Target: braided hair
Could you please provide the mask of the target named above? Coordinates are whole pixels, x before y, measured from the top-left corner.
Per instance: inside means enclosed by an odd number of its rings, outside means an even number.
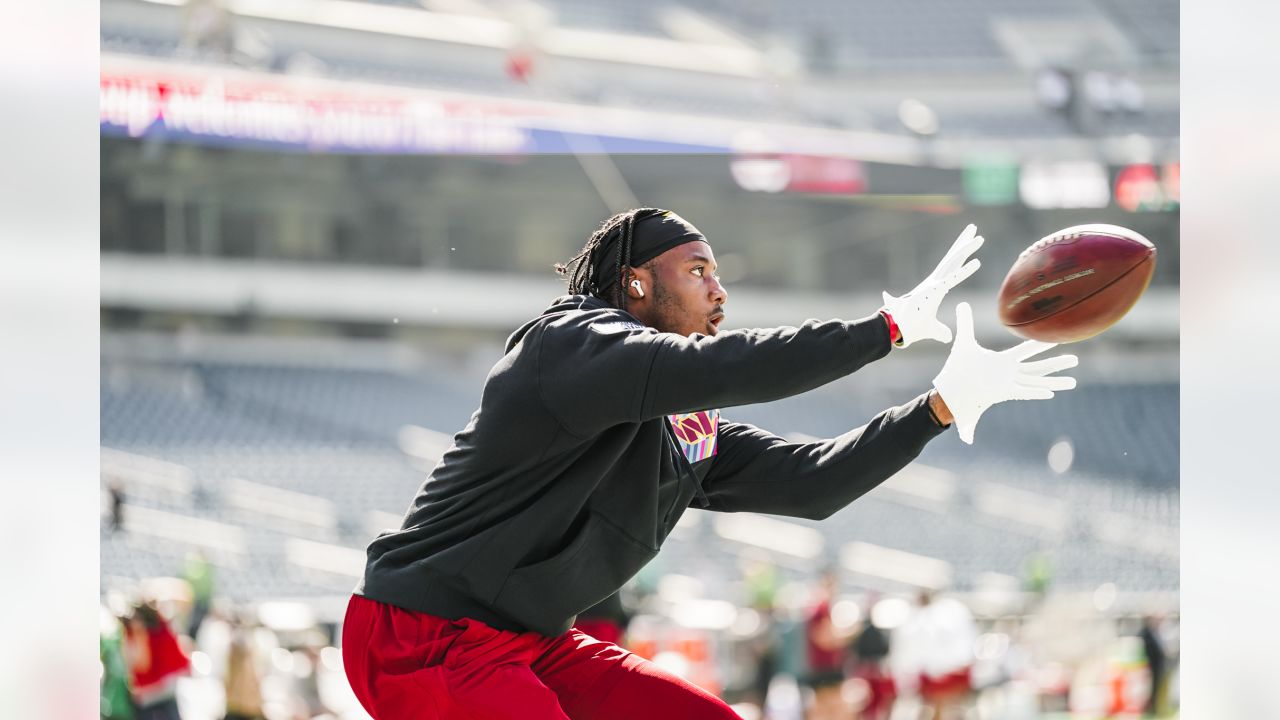
[[[600,227],[591,234],[580,252],[565,263],[555,263],[554,270],[566,280],[569,294],[588,294],[599,298],[621,309],[626,309],[627,295],[622,277],[622,268],[630,266],[635,223],[647,217],[665,212],[656,208],[638,208],[616,214],[603,222]],[[597,277],[595,270],[610,236],[619,235],[613,266],[613,274],[607,277]]]

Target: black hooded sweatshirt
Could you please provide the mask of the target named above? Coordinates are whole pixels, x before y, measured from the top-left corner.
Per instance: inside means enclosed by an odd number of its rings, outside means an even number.
[[[891,346],[887,324],[879,314],[854,322],[809,320],[799,327],[725,331],[712,336],[661,333],[596,297],[565,296],[509,337],[506,354],[489,372],[479,408],[421,487],[399,530],[383,532],[368,548],[366,572],[355,592],[384,603],[448,619],[473,618],[499,629],[557,635],[571,627],[576,615],[612,594],[650,560],[690,503],[715,511],[744,511],[823,519],[883,482],[916,457],[928,441],[943,431],[928,409],[926,395],[880,413],[866,425],[829,440],[795,444],[750,425],[719,420],[718,410],[700,414],[698,422],[711,428],[690,442],[675,431],[669,416],[780,399],[817,388],[888,354]]]

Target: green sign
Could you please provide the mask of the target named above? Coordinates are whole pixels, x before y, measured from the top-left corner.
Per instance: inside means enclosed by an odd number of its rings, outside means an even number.
[[[971,160],[966,163],[963,172],[963,185],[966,202],[971,205],[984,206],[1009,205],[1018,202],[1019,169],[1015,162],[1000,160]]]

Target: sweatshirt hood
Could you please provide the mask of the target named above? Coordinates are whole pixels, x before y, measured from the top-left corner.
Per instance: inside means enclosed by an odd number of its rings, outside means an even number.
[[[614,307],[603,300],[590,295],[564,295],[554,299],[549,306],[538,316],[526,322],[511,334],[507,340],[504,351],[509,353],[533,327],[550,319],[554,319],[575,311],[587,311],[604,310],[611,311],[633,321],[639,322],[635,317],[624,311]]]

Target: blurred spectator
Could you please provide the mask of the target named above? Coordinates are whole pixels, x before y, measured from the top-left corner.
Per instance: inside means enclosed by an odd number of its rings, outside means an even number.
[[[854,676],[867,684],[867,701],[860,714],[864,720],[888,720],[896,695],[896,687],[891,675],[886,671],[885,663],[890,651],[889,635],[874,622],[871,612],[879,598],[874,593],[869,596],[863,625],[850,647],[854,662]]]
[[[100,659],[102,666],[102,676],[100,690],[101,720],[132,720],[135,716],[129,688],[129,673],[123,652],[121,620],[104,608],[102,612],[102,624],[100,632]]]
[[[225,677],[226,709],[224,720],[263,720],[263,701],[261,687],[261,676],[254,648],[252,627],[248,622],[236,619],[233,623]]]
[[[765,606],[773,609],[780,585],[780,581],[776,567],[770,561],[757,559],[748,563],[744,569],[744,579],[748,595],[748,604],[753,607]]]
[[[136,707],[137,720],[181,720],[176,697],[177,679],[189,670],[190,662],[168,624],[151,603],[138,603],[126,622],[124,652],[129,671],[133,697]]]
[[[233,47],[232,16],[224,0],[187,0],[184,6],[182,18],[182,47],[197,56],[217,60],[225,60],[229,58]]]
[[[330,710],[322,699],[319,684],[321,665],[320,651],[327,644],[319,630],[313,628],[307,635],[300,649],[295,655],[294,661],[295,691],[294,703],[296,708],[293,717],[297,720],[317,720],[331,717]]]
[[[575,625],[577,629],[598,640],[618,645],[622,644],[631,616],[624,606],[619,590],[577,616]]]
[[[823,26],[815,26],[807,30],[809,68],[814,75],[831,75],[835,70],[835,56],[836,52],[832,36],[827,27]]]
[[[844,706],[841,690],[844,679],[845,639],[841,637],[832,619],[831,611],[838,585],[838,577],[834,569],[827,569],[822,573],[814,603],[806,618],[805,631],[808,666],[806,682],[812,689],[814,694],[808,717],[812,720],[826,720],[847,717],[848,713]]]
[[[766,706],[770,685],[779,671],[781,647],[781,641],[775,609],[764,595],[753,599],[752,608],[759,618],[759,626],[749,637],[746,644],[749,667],[747,676],[751,678],[747,700],[763,710]]]
[[[744,578],[748,599],[748,604],[758,615],[761,624],[748,642],[749,656],[753,665],[751,674],[750,700],[763,709],[766,705],[770,684],[781,669],[782,639],[775,603],[780,583],[776,567],[766,558],[755,558],[747,562],[744,568]]]
[[[121,484],[118,479],[112,479],[108,486],[110,508],[109,529],[111,533],[123,530],[125,495]]]
[[[1027,557],[1024,566],[1024,585],[1025,589],[1037,596],[1044,596],[1052,582],[1053,571],[1051,562],[1047,554],[1042,551],[1036,551]]]
[[[934,599],[930,591],[922,591],[918,598],[919,605],[915,612],[901,628],[894,640],[895,667],[903,678],[917,682],[922,701],[931,709],[932,720],[943,720],[961,716],[959,706],[968,696],[971,689],[971,671],[975,661],[974,644],[978,636],[972,613],[961,602],[948,598]]]
[[[193,605],[192,606],[188,632],[189,637],[195,638],[211,606],[214,590],[214,571],[212,565],[200,551],[194,551],[186,556],[183,578],[190,585]]]
[[[1166,654],[1163,643],[1159,635],[1159,623],[1157,617],[1149,615],[1143,618],[1143,624],[1139,634],[1143,647],[1151,677],[1149,695],[1145,707],[1145,711],[1148,716],[1154,717],[1158,715],[1162,705],[1160,701],[1166,682]]]

